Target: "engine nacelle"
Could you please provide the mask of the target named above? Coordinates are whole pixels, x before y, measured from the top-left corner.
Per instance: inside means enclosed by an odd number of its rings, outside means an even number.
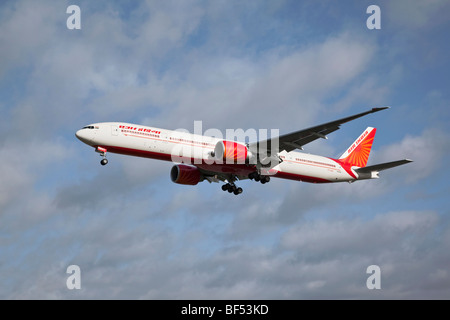
[[[231,164],[243,164],[251,158],[252,154],[245,145],[232,141],[228,141],[224,140],[218,142],[215,147],[214,151],[214,155],[217,160],[222,160],[226,162],[224,163]]]
[[[170,175],[171,179],[174,183],[186,185],[195,185],[199,183],[202,179],[202,175],[198,168],[194,166],[180,164],[178,165],[174,165],[171,170]]]

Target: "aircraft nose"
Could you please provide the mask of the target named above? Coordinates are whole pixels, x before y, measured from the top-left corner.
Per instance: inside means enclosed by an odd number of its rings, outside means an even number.
[[[88,130],[83,129],[79,129],[75,134],[78,139],[83,142],[87,144],[89,144],[90,140],[91,140],[87,131]]]

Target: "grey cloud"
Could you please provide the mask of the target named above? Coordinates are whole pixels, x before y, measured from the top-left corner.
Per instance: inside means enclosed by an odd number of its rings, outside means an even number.
[[[374,155],[374,161],[379,162],[384,162],[405,158],[412,159],[414,162],[403,168],[399,168],[393,173],[394,177],[400,174],[404,176],[407,182],[411,183],[428,177],[439,169],[443,159],[448,153],[450,142],[448,134],[436,128],[424,130],[420,136],[407,135],[402,141],[384,147]]]
[[[193,122],[192,114],[202,114],[202,119],[220,128],[228,127],[269,126],[281,127],[281,123],[272,120],[278,119],[285,122],[284,118],[295,119],[285,130],[291,130],[305,124],[320,113],[324,106],[320,103],[326,93],[342,86],[365,70],[374,49],[370,44],[353,40],[348,34],[342,34],[336,37],[331,37],[324,42],[303,50],[280,53],[269,52],[266,56],[257,57],[256,62],[247,56],[231,59],[226,56],[215,57],[213,61],[202,59],[194,62],[184,84],[175,86],[176,108],[176,117],[168,117],[170,123],[177,123],[179,127],[187,127]],[[173,87],[174,79],[168,86]],[[220,85],[220,89],[214,86],[216,83]],[[252,114],[249,122],[247,114]],[[242,115],[236,118],[235,114]]]
[[[404,31],[410,30],[413,32],[420,28],[431,28],[443,22],[444,16],[439,15],[439,13],[445,11],[446,7],[448,10],[448,3],[444,0],[436,0],[428,1],[426,4],[420,1],[411,1],[399,0],[401,1],[389,2],[386,3],[386,10],[384,11],[389,18],[390,23],[404,27]]]
[[[2,60],[0,63],[0,75],[3,76],[5,72],[19,66],[29,66],[36,56],[41,57],[46,47],[52,40],[56,34],[54,26],[59,23],[64,27],[65,11],[65,7],[63,3],[57,4],[47,2],[21,1],[19,2],[11,2],[2,6],[2,17],[0,25],[0,43],[2,43]]]
[[[17,205],[22,206],[27,203],[19,200],[29,196],[34,193],[33,187],[37,179],[43,179],[46,177],[40,171],[47,169],[50,164],[66,160],[72,154],[72,150],[56,139],[51,141],[39,141],[35,139],[19,144],[9,141],[0,147],[0,155],[2,159],[0,166],[0,172],[4,182],[0,187],[0,209],[5,213],[6,209]]]
[[[304,224],[292,229],[285,234],[282,240],[282,244],[288,248],[294,248],[302,253],[302,255],[324,252],[341,255],[343,249],[348,254],[359,254],[363,252],[369,252],[376,254],[376,250],[381,250],[385,252],[385,248],[395,241],[399,234],[404,234],[413,233],[419,235],[425,230],[435,227],[438,220],[436,213],[424,212],[407,212],[395,212],[377,216],[370,223],[364,223],[358,220],[350,221],[342,220],[332,221],[322,221],[312,222],[314,228],[308,223]],[[414,249],[414,247],[408,248],[408,241],[407,237],[405,243],[399,245],[405,245],[404,250]]]
[[[151,189],[156,190],[162,177],[169,181],[169,176],[170,164],[164,163],[155,163],[154,166],[149,165],[149,161],[156,161],[145,159],[131,159],[130,162],[122,166],[109,164],[107,170],[97,171],[95,175],[89,178],[85,178],[76,183],[60,186],[58,192],[55,197],[55,204],[61,209],[76,208],[80,210],[94,209],[96,210],[105,206],[109,206],[120,199],[125,199],[141,189],[149,187]],[[123,160],[116,156],[114,159],[110,159],[110,162],[114,161],[120,164]],[[98,161],[94,161],[91,165],[103,169]],[[88,149],[83,152],[94,152]]]

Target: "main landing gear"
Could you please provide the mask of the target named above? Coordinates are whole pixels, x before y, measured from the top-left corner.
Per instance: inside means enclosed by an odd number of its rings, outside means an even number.
[[[236,195],[240,194],[244,191],[243,190],[241,187],[237,187],[234,183],[229,183],[222,185],[222,191],[228,191],[230,193],[234,193]]]
[[[268,176],[263,176],[258,173],[259,172],[255,172],[257,171],[253,172],[248,175],[249,179],[254,180],[257,182],[261,182],[263,184],[268,183],[270,181],[270,177]]]

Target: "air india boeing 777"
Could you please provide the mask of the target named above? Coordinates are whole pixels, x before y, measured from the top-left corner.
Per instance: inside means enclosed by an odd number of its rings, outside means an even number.
[[[339,129],[342,124],[389,107],[382,107],[316,126],[276,137],[251,143],[240,142],[177,131],[119,122],[109,122],[97,123],[86,126],[76,132],[76,138],[93,147],[102,156],[101,165],[107,165],[106,152],[177,162],[170,171],[171,180],[177,184],[195,185],[202,181],[217,182],[223,181],[222,190],[237,194],[242,193],[243,189],[234,183],[239,180],[250,179],[264,183],[270,182],[270,177],[281,178],[314,183],[349,182],[360,180],[377,178],[380,171],[411,162],[407,159],[366,166],[376,132],[376,128],[368,127],[338,159],[331,158],[294,151],[319,138],[327,139],[327,135]]]

